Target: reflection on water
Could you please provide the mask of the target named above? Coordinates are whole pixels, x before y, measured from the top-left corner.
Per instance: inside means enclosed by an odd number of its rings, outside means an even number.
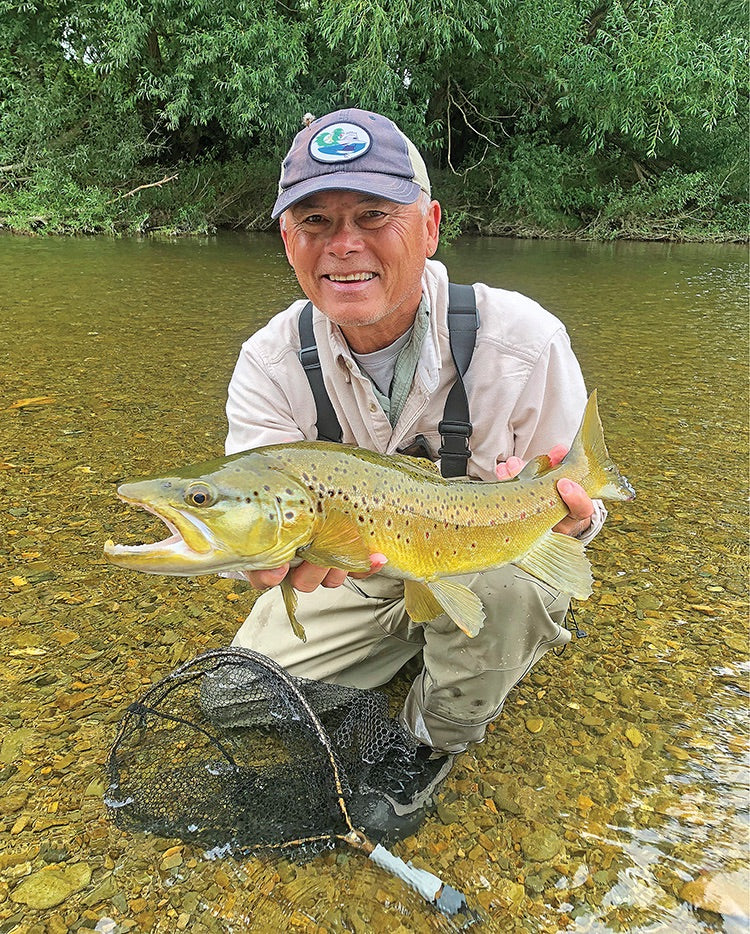
[[[442,257],[460,282],[479,279],[528,293],[566,321],[591,389],[596,385],[610,449],[639,492],[635,504],[617,506],[591,552],[597,584],[593,598],[577,607],[578,625],[589,634],[557,658],[548,656],[512,696],[487,740],[459,759],[435,818],[395,850],[465,890],[485,913],[487,931],[745,931],[748,923],[747,872],[747,265],[743,248],[721,245],[592,244],[477,240],[443,249]],[[1,348],[0,492],[3,498],[0,630],[6,691],[0,703],[3,727],[0,754],[0,932],[127,931],[422,931],[451,929],[414,896],[355,852],[337,851],[303,865],[215,860],[179,841],[121,834],[103,817],[101,765],[121,712],[148,684],[202,650],[229,642],[251,599],[227,580],[149,578],[108,568],[100,555],[105,538],[132,542],[153,537],[156,523],[116,502],[113,489],[122,479],[213,456],[223,449],[225,389],[242,339],[299,293],[276,238],[260,235],[180,242],[0,239],[0,299],[6,336]]]

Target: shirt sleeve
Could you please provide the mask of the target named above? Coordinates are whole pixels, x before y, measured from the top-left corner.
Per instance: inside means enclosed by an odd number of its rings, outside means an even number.
[[[554,445],[563,444],[569,447],[579,427],[587,399],[586,387],[577,358],[573,352],[567,332],[561,327],[552,337],[545,351],[536,363],[516,403],[511,418],[515,455],[525,460],[547,453]],[[601,500],[593,500],[594,512],[590,526],[578,537],[585,545],[599,533],[608,513]]]
[[[225,444],[225,454],[231,454],[264,445],[304,440],[306,435],[293,415],[289,398],[283,389],[271,376],[251,338],[244,344],[229,384],[226,411],[228,423],[228,432]]]

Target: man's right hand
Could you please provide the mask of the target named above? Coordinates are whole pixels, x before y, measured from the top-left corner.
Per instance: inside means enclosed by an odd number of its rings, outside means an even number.
[[[343,584],[347,576],[359,579],[366,578],[382,569],[387,562],[386,557],[378,552],[370,555],[371,567],[369,572],[358,572],[349,574],[343,570],[335,568],[323,568],[304,561],[291,570],[288,562],[277,568],[242,572],[255,589],[264,590],[277,585],[289,574],[289,581],[294,589],[301,592],[313,592],[317,587],[336,588]]]

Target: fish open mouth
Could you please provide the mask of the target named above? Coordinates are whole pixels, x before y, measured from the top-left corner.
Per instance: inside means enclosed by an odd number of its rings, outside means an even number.
[[[130,498],[118,491],[118,496],[123,502],[140,507],[158,518],[164,523],[171,534],[160,541],[133,545],[116,544],[111,539],[104,544],[104,552],[109,561],[119,566],[157,573],[194,573],[196,565],[202,563],[218,550],[210,532],[204,524],[193,517],[170,508],[168,514],[141,501]]]

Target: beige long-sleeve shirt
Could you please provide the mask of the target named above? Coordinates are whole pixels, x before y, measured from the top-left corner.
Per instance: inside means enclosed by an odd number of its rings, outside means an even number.
[[[563,323],[532,300],[520,293],[474,284],[480,323],[471,364],[464,379],[473,427],[468,474],[486,480],[495,479],[494,466],[512,455],[527,459],[547,452],[556,444],[570,445],[579,424],[587,396],[582,374]],[[338,326],[314,308],[313,324],[325,385],[343,431],[343,441],[388,454],[408,446],[421,433],[436,455],[441,443],[438,429],[448,392],[457,377],[450,352],[447,318],[448,274],[441,262],[427,260],[422,289],[430,309],[430,324],[421,349],[413,384],[397,422],[393,427],[375,396],[371,381],[359,368]],[[244,343],[229,386],[227,412],[229,428],[226,444],[227,454],[266,444],[317,438],[315,401],[299,359],[298,316],[305,302],[301,299],[276,316]],[[589,541],[601,526],[606,512],[598,501],[592,526],[582,538]]]

